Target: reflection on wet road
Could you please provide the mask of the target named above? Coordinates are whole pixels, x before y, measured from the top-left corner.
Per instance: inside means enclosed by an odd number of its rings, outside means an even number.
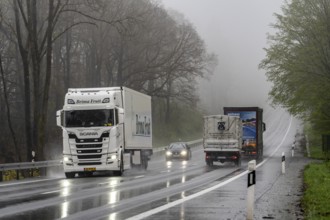
[[[224,181],[241,174],[246,170],[247,160],[243,161],[241,169],[230,163],[218,164],[213,168],[209,168],[205,163],[203,150],[201,146],[192,149],[192,159],[188,161],[175,160],[166,162],[164,155],[153,156],[150,161],[148,171],[136,170],[127,170],[122,177],[102,175],[82,178],[68,179],[63,178],[42,179],[13,183],[0,183],[0,219],[56,219],[60,218],[67,219],[124,219],[137,216],[141,214],[187,198],[198,193],[216,186]],[[200,219],[205,211],[210,209],[211,205],[206,198],[207,194],[198,199],[193,199],[188,203],[179,203],[165,211],[159,211],[156,218],[173,219]],[[279,116],[273,126],[273,131],[278,133],[271,132],[272,124],[267,125],[269,132],[265,138],[267,144],[265,152],[269,155],[280,142],[288,125],[288,116]],[[217,197],[225,198],[230,202],[223,205],[223,207],[232,207],[233,211],[235,204],[230,203],[231,200],[244,197],[245,181],[240,180],[229,184],[233,186],[237,185],[237,190],[229,189],[221,191],[217,190],[210,192],[210,195],[216,193]],[[199,207],[205,207],[205,209],[191,209],[185,205],[192,203]],[[145,215],[146,218],[155,219],[154,216]],[[267,172],[260,171],[265,176]],[[214,197],[208,196],[212,201]],[[217,199],[217,205],[221,204]],[[220,199],[223,204],[224,199]],[[208,216],[210,220],[213,216]]]
[[[164,199],[169,203],[174,197],[184,198],[187,194],[186,190],[192,190],[214,181],[232,172],[238,168],[232,165],[225,166],[220,169],[210,169],[205,165],[202,147],[198,147],[193,150],[193,159],[189,161],[165,161],[164,156],[153,157],[150,162],[150,169],[146,171],[136,170],[128,170],[122,177],[102,176],[94,176],[89,178],[61,179],[51,179],[47,181],[39,182],[32,181],[16,185],[5,184],[0,187],[1,196],[0,201],[1,207],[0,212],[0,216],[6,219],[16,219],[21,216],[27,216],[34,219],[80,218],[86,216],[84,212],[92,213],[98,216],[108,215],[109,219],[115,219],[118,212],[142,205],[145,205],[151,202],[157,203],[157,200]],[[96,212],[92,210],[96,208]]]

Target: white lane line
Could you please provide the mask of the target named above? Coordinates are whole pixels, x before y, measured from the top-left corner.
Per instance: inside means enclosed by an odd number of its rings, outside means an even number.
[[[1,185],[0,186],[1,187],[7,187],[5,186],[9,187],[8,186],[20,185],[29,183],[33,183],[47,181],[61,179],[63,178],[56,178],[54,179],[45,179],[39,180],[27,181],[21,182],[11,183],[9,182],[5,184]]]
[[[146,175],[141,175],[139,176],[135,176],[134,179],[142,178]]]
[[[238,175],[231,178],[214,186],[194,194],[181,199],[175,201],[156,208],[140,214],[129,218],[125,220],[139,220],[160,212],[180,204],[210,192],[218,188],[222,187],[231,182],[247,174],[249,170],[246,170]],[[292,120],[292,116],[290,119],[290,123],[286,132],[286,133],[281,142],[270,156],[257,166],[258,167],[262,166],[268,159],[274,155],[277,150],[281,147],[288,134],[291,127]]]
[[[54,190],[56,191],[52,191],[41,193],[42,194],[48,194],[60,192],[62,190]]]
[[[256,168],[260,167],[261,166],[269,160],[278,150],[282,145],[288,134],[290,130],[292,124],[292,120],[293,118],[291,115],[289,125],[287,130],[281,142],[277,147],[271,154],[271,155],[256,166]]]

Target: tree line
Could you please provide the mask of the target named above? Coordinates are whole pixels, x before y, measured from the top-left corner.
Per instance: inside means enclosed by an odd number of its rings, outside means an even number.
[[[194,108],[199,100],[196,93],[197,79],[206,76],[211,73],[216,63],[215,55],[208,53],[203,42],[192,25],[176,12],[167,12],[159,2],[150,0],[42,0],[9,0],[0,2],[0,131],[0,163],[31,161],[31,152],[35,150],[38,160],[49,159],[49,143],[53,141],[61,142],[61,132],[55,122],[55,112],[63,106],[64,95],[68,88],[87,87],[126,86],[152,96],[153,106],[153,123],[162,123],[166,124],[171,122],[171,106],[179,104]]]
[[[273,104],[282,106],[294,115],[301,117],[304,121],[310,123],[317,134],[330,134],[330,91],[330,1],[326,0],[293,0],[287,2],[282,8],[282,14],[275,14],[276,18],[276,22],[272,25],[277,33],[269,35],[270,46],[266,49],[266,57],[260,62],[260,68],[265,69],[269,81],[273,82],[273,86],[270,92],[270,97]]]

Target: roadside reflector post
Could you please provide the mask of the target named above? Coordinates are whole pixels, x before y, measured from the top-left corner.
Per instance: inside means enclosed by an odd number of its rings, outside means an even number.
[[[253,220],[254,204],[255,185],[256,181],[256,174],[255,170],[256,166],[256,160],[251,160],[250,162],[249,160],[248,167],[249,172],[248,175],[248,182],[247,187],[248,185],[247,203],[247,220]]]
[[[282,154],[282,174],[285,174],[285,155],[283,151]]]
[[[294,154],[295,144],[293,144],[291,149],[292,157],[294,157]]]

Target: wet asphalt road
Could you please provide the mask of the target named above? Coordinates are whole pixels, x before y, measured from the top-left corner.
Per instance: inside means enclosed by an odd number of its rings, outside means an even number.
[[[248,160],[244,160],[240,169],[231,163],[219,164],[213,168],[206,167],[203,150],[200,145],[192,150],[192,159],[188,161],[178,161],[166,162],[163,155],[152,157],[147,171],[135,170],[127,170],[122,177],[109,176],[96,176],[85,178],[65,179],[61,171],[58,178],[33,179],[28,181],[0,183],[0,219],[137,219],[243,219],[246,211],[247,180],[246,173]],[[298,124],[285,113],[277,113],[275,120],[268,121],[268,130],[265,134],[265,155],[262,166],[257,168],[257,184],[256,199],[260,198],[277,179],[280,171],[280,156],[282,151],[288,151],[294,139]],[[231,181],[232,177],[237,179]]]

